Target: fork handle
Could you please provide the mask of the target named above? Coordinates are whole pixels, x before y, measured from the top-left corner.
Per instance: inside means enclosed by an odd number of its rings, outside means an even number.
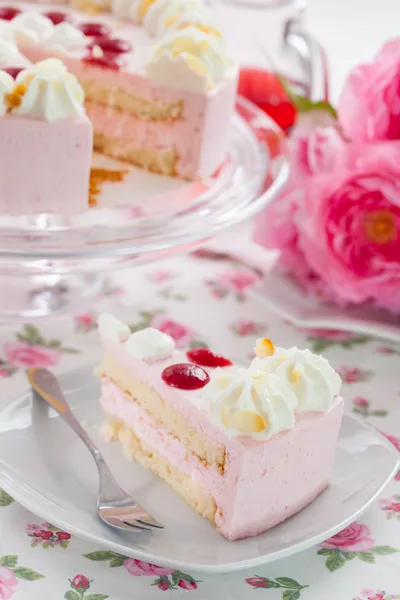
[[[59,415],[63,421],[67,423],[83,442],[91,453],[99,469],[103,471],[108,468],[98,448],[78,421],[73,414],[67,402],[56,377],[49,371],[43,368],[36,368],[27,370],[27,377],[33,389],[39,397],[47,402]]]

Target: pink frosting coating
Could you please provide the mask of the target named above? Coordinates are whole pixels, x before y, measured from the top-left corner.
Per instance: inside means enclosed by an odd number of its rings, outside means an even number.
[[[56,212],[67,216],[81,213],[87,210],[88,187],[93,143],[92,126],[86,117],[48,122],[9,115],[0,119],[0,187],[1,191],[0,212],[15,215],[48,212]]]
[[[297,416],[295,429],[281,433],[264,442],[257,442],[247,438],[230,438],[210,421],[201,396],[201,390],[183,391],[170,387],[161,380],[161,372],[166,366],[186,360],[185,354],[177,351],[168,359],[149,364],[128,354],[123,346],[103,339],[103,345],[113,354],[120,364],[130,370],[135,377],[146,383],[163,397],[165,401],[187,418],[191,426],[205,433],[208,439],[226,447],[225,473],[222,477],[211,468],[200,465],[195,457],[189,457],[185,448],[177,441],[171,442],[167,433],[158,429],[151,432],[151,420],[136,419],[135,409],[127,407],[128,401],[114,389],[103,387],[102,403],[105,409],[134,428],[137,435],[152,445],[156,437],[157,450],[172,462],[193,475],[196,481],[212,494],[217,504],[216,524],[221,533],[230,540],[256,535],[269,529],[304,508],[328,485],[333,466],[336,444],[343,412],[343,401],[340,397],[336,398],[331,409],[324,413],[305,413]]]

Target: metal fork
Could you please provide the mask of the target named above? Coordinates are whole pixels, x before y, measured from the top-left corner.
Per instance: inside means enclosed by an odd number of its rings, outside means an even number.
[[[161,529],[165,527],[157,521],[130,496],[121,489],[115,480],[97,447],[74,416],[62,392],[56,377],[46,368],[28,369],[27,374],[30,383],[36,395],[47,402],[73,430],[84,443],[94,458],[99,474],[99,489],[97,503],[97,512],[101,520],[112,527],[133,532],[155,529]]]

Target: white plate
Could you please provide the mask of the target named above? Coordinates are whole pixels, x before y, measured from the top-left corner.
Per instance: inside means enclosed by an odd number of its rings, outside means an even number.
[[[315,298],[306,294],[294,281],[274,270],[266,275],[262,283],[249,290],[248,294],[284,320],[291,322],[295,326],[302,328],[339,330],[368,335],[386,339],[396,343],[400,342],[400,315],[392,315],[385,311],[366,307],[348,307],[344,309],[332,304],[322,304]],[[270,253],[265,253],[267,257]]]
[[[228,572],[262,564],[299,552],[333,535],[358,517],[380,493],[397,469],[398,455],[395,449],[385,438],[352,416],[346,414],[342,426],[331,487],[306,509],[283,524],[257,537],[231,543],[222,538],[210,524],[201,518],[165,484],[141,467],[128,461],[117,444],[106,444],[99,439],[99,427],[102,417],[98,403],[99,387],[89,369],[85,368],[61,376],[61,383],[72,409],[88,432],[99,445],[122,487],[150,510],[155,517],[166,525],[166,530],[133,534],[118,533],[99,522],[95,512],[97,481],[96,468],[89,453],[77,437],[44,402],[32,401],[29,391],[0,411],[0,485],[21,504],[44,519],[99,546],[149,562],[195,572]]]

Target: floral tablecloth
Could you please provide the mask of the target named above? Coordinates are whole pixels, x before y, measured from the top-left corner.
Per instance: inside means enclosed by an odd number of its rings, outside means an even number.
[[[3,490],[0,494],[0,599],[31,600],[106,600],[153,600],[164,596],[178,598],[188,593],[199,600],[264,598],[268,600],[388,600],[400,597],[400,472],[378,501],[360,520],[323,544],[285,560],[232,575],[210,576],[176,571],[134,560],[91,545],[58,529],[56,523],[46,523],[17,504]],[[181,347],[209,344],[216,350],[240,359],[250,356],[255,336],[267,334],[279,345],[295,344],[310,347],[325,354],[343,376],[347,410],[356,412],[386,434],[400,451],[400,348],[365,336],[329,331],[299,331],[278,319],[246,296],[246,290],[260,278],[259,269],[224,253],[202,251],[198,255],[186,256],[116,275],[106,287],[96,309],[111,310],[129,322],[144,326],[150,324],[168,332]],[[3,398],[18,394],[26,386],[23,371],[27,366],[49,366],[59,373],[98,360],[99,354],[94,311],[0,331],[0,382]]]

